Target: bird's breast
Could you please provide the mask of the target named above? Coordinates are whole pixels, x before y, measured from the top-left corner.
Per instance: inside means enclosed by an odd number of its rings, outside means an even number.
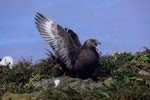
[[[89,50],[82,50],[79,55],[75,63],[75,66],[81,67],[90,66],[98,62],[99,57],[97,52]]]

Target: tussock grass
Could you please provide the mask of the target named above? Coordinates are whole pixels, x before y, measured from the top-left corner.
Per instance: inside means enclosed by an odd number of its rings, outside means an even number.
[[[114,99],[113,100],[119,99],[120,100],[140,99],[138,100],[144,99],[142,100],[150,99],[150,49],[144,47],[143,52],[137,52],[136,54],[128,53],[127,52],[121,53],[117,52],[112,55],[100,55],[99,63],[99,67],[97,68],[93,74],[93,75],[97,76],[99,80],[98,82],[101,81],[101,82],[110,77],[112,77],[112,79],[116,81],[113,85],[107,87],[107,86],[104,87],[91,90],[78,91],[72,88],[65,89],[60,87],[61,88],[49,88],[42,90],[45,92],[38,98],[42,98],[46,100],[52,99],[56,99],[61,98],[61,100],[91,100],[91,99],[95,100],[99,99],[106,100]],[[32,84],[33,82],[37,82],[44,79],[50,79],[55,76],[55,77],[65,75],[65,72],[52,54],[52,53],[48,51],[47,56],[48,54],[48,58],[40,60],[37,64],[32,64],[32,59],[27,60],[23,58],[18,61],[18,62],[13,69],[9,69],[9,68],[4,66],[0,66],[0,97],[5,93],[9,91],[9,92],[16,93],[31,93],[35,91],[36,91],[33,85]],[[142,71],[144,74],[139,73]]]

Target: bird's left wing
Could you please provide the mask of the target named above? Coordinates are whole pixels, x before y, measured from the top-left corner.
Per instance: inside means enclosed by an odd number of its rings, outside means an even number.
[[[45,41],[49,43],[52,48],[59,59],[65,64],[67,68],[71,68],[72,63],[74,63],[74,59],[77,57],[75,56],[78,51],[79,48],[76,45],[68,33],[59,25],[52,20],[46,17],[39,13],[38,12],[35,19],[36,21],[36,26],[39,31],[41,35],[45,40]]]

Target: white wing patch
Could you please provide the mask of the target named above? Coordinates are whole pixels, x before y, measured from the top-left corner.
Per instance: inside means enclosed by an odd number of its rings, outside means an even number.
[[[57,26],[58,26],[55,22],[50,19],[49,19],[42,15],[38,13],[38,14],[35,19],[36,19],[36,25],[38,26],[36,26],[38,29],[41,35],[45,40],[46,41],[47,41],[55,52],[58,58],[64,63],[65,63],[67,68],[71,68],[71,58],[70,60],[68,49],[69,49],[67,44],[66,44],[65,40],[62,36],[58,35],[60,34]],[[64,29],[63,31],[65,32]],[[63,29],[62,27],[61,29]]]

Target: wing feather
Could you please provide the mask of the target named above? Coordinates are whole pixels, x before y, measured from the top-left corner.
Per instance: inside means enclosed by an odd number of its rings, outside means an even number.
[[[77,34],[70,29],[69,28],[65,28],[65,31],[68,32],[68,33],[75,43],[80,49],[82,46],[80,42]]]
[[[74,54],[78,52],[79,52],[79,48],[76,45],[72,39],[64,29],[59,25],[50,19],[46,18],[46,17],[39,13],[38,12],[35,19],[36,21],[36,26],[41,35],[45,40],[46,41],[48,42],[56,54],[59,59],[65,64],[67,68],[71,68],[73,60],[76,58],[73,54],[73,56],[71,56],[72,51]]]

